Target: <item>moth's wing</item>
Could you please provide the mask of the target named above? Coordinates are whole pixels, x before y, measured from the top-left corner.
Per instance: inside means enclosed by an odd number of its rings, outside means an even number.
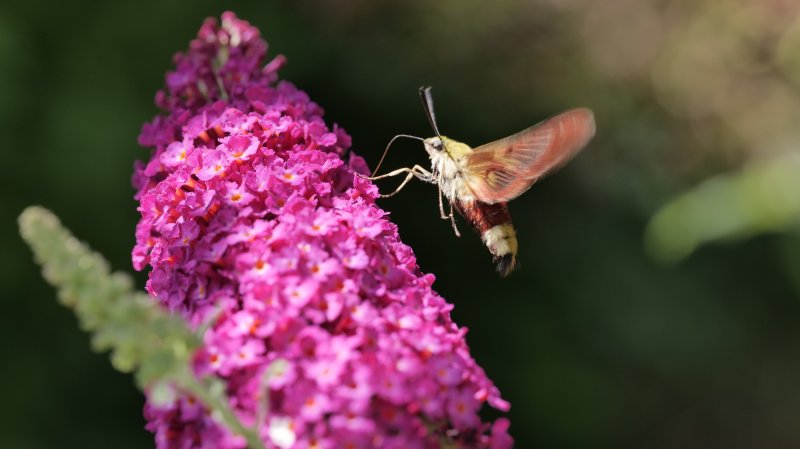
[[[479,201],[490,204],[508,201],[525,192],[540,177],[565,163],[587,144],[595,132],[595,124],[593,114],[589,109],[582,108],[568,111],[548,119],[511,136],[479,147],[465,157],[466,161],[464,177],[468,186]]]

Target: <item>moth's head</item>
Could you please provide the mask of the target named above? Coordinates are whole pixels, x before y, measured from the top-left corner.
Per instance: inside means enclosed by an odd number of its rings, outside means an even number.
[[[446,138],[437,136],[424,139],[424,145],[427,152],[430,156],[445,150],[445,142]]]

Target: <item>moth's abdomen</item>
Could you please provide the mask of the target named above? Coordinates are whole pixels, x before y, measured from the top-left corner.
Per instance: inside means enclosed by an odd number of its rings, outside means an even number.
[[[507,276],[515,267],[518,248],[516,234],[512,224],[510,214],[506,203],[487,204],[477,201],[459,201],[457,206],[462,215],[469,221],[480,235],[485,245],[493,256],[498,272],[503,276]]]
[[[516,267],[517,243],[515,231],[510,222],[502,225],[497,225],[482,233],[482,239],[489,250],[493,255],[497,271],[503,276],[507,276]]]

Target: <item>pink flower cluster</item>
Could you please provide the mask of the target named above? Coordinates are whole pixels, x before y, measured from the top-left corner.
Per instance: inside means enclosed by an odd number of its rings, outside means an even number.
[[[505,412],[509,406],[470,355],[463,330],[449,319],[452,306],[431,289],[434,276],[420,274],[412,249],[400,242],[396,228],[375,204],[376,186],[355,174],[368,172],[362,158],[352,155],[343,162],[351,138],[340,128],[325,126],[322,110],[292,84],[277,80],[276,70],[285,62],[281,56],[263,65],[267,47],[256,28],[226,12],[220,23],[208,18],[187,53],[175,55],[176,70],[166,76],[166,89],[157,94],[156,103],[167,112],[144,126],[139,143],[156,149],[149,163],[137,165],[134,180],[141,214],[132,261],[137,270],[152,267],[147,285],[150,294],[194,326],[209,325],[195,367],[198,373],[211,373],[225,380],[231,405],[244,423],[257,428],[267,447],[321,449],[474,447],[504,449],[512,446],[505,417],[488,424],[477,415],[484,402]],[[159,448],[242,448],[245,440],[227,433],[191,396],[183,395],[168,405],[148,403],[144,411]]]

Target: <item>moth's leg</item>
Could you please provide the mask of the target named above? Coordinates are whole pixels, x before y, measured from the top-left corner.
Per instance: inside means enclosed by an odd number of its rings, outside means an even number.
[[[441,189],[441,185],[437,185],[438,189],[438,201],[440,214],[440,218],[442,219],[446,219],[450,218],[447,214],[446,216],[443,205],[443,194]]]
[[[460,234],[457,228],[454,218],[454,206],[452,202],[450,202],[450,213],[445,215],[443,204],[443,196],[441,186],[439,186],[438,191],[438,197],[440,216],[441,219],[450,219],[456,235],[458,237],[460,237]]]
[[[379,176],[371,177],[364,176],[359,174],[359,176],[372,180],[376,180],[394,176],[398,175],[402,173],[408,173],[412,176],[416,176],[420,179],[427,182],[432,182],[432,174],[419,165],[415,165],[411,168],[401,168],[385,174]]]
[[[460,232],[459,232],[455,221],[454,208],[454,203],[452,199],[456,198],[455,191],[455,184],[453,184],[451,188],[450,203],[450,211],[449,215],[445,216],[443,210],[442,212],[443,219],[449,218],[451,222],[452,226],[457,237],[461,236]],[[441,207],[441,195],[440,197],[440,209]]]
[[[381,198],[388,198],[398,193],[411,179],[415,177],[425,182],[433,182],[432,174],[419,165],[416,165],[411,168],[402,168],[377,177],[371,178],[373,180],[394,176],[398,175],[402,173],[407,173],[406,177],[396,190],[389,194],[380,195]]]
[[[454,206],[452,202],[450,204],[450,211],[449,216],[444,218],[450,218],[452,226],[457,237],[460,237],[461,235],[457,227],[454,216]]]

